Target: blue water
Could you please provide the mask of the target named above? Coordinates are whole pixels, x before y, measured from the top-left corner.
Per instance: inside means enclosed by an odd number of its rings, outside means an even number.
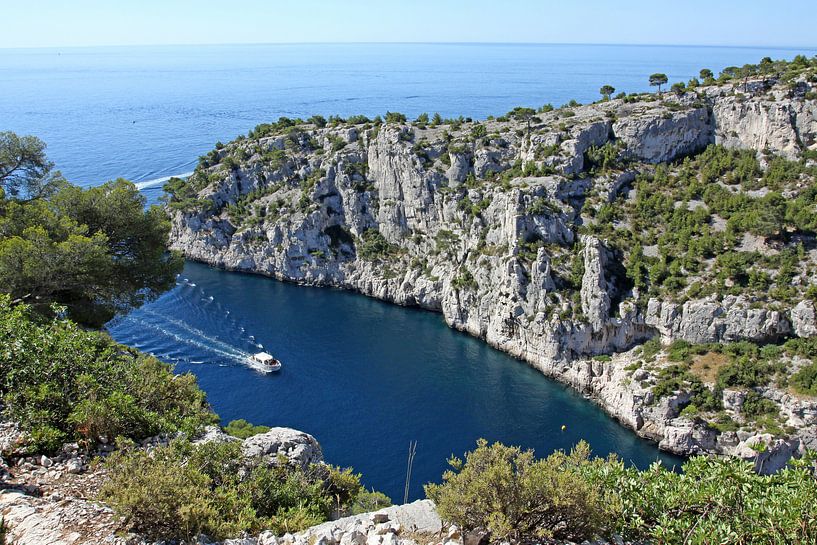
[[[142,348],[195,373],[224,421],[242,417],[256,423],[297,427],[318,437],[330,462],[350,466],[363,473],[365,483],[401,500],[409,440],[419,441],[410,496],[421,497],[421,484],[439,479],[448,455],[464,453],[479,436],[534,448],[542,455],[587,438],[598,454],[616,453],[642,467],[659,458],[670,464],[678,462],[620,426],[587,400],[477,340],[448,329],[437,314],[392,306],[350,293],[285,285],[265,278],[218,271],[189,263],[177,287],[156,301],[109,326],[118,341]],[[705,66],[714,70],[755,61],[762,57],[790,58],[799,53],[814,55],[817,50],[682,47],[540,45],[280,45],[0,50],[0,129],[38,135],[49,143],[49,156],[72,182],[88,186],[121,176],[141,183],[151,202],[160,194],[156,179],[188,172],[217,139],[224,141],[279,116],[382,114],[389,109],[413,116],[425,111],[482,118],[520,106],[595,100],[599,86],[610,83],[622,92],[647,90],[647,75],[660,70],[673,81],[687,80]],[[264,377],[248,367],[244,359],[262,345],[283,360],[283,372]]]
[[[568,449],[581,439],[588,439],[597,454],[615,452],[642,468],[658,458],[671,465],[679,462],[619,425],[574,391],[548,380],[532,368],[467,335],[449,329],[438,314],[395,306],[340,290],[302,287],[255,276],[213,270],[203,265],[189,263],[174,290],[109,326],[114,338],[176,364],[179,371],[193,371],[224,422],[241,417],[256,423],[294,427],[312,433],[321,442],[326,459],[334,464],[350,465],[363,474],[365,483],[402,500],[409,441],[418,440],[411,490],[413,498],[422,496],[422,483],[439,480],[450,454],[462,455],[479,437],[532,447],[544,455],[558,448]],[[262,345],[285,363],[280,373],[264,375],[249,367],[245,358]]]

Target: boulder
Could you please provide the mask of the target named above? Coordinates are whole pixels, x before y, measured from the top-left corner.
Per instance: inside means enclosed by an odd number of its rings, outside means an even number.
[[[790,312],[793,331],[799,337],[808,337],[817,336],[817,314],[815,310],[814,302],[807,300],[802,300]]]
[[[320,446],[314,437],[301,431],[282,427],[275,427],[264,433],[251,436],[243,441],[242,450],[245,457],[252,458],[261,457],[270,465],[278,464],[278,457],[282,455],[291,463],[296,464],[305,469],[310,465],[322,462],[323,458]]]
[[[220,443],[241,441],[241,439],[230,435],[225,432],[219,426],[213,425],[205,427],[204,431],[201,436],[197,438],[194,442],[196,444],[211,443],[209,442]]]

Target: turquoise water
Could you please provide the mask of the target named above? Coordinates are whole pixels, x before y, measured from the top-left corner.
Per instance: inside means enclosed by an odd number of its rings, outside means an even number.
[[[422,496],[421,484],[438,479],[449,455],[464,453],[480,437],[522,445],[544,454],[586,438],[598,454],[616,453],[642,468],[658,458],[669,464],[679,462],[615,423],[591,402],[477,340],[448,329],[437,314],[392,306],[350,293],[285,285],[265,278],[218,271],[189,263],[177,287],[156,301],[109,325],[116,340],[144,349],[195,373],[224,421],[242,417],[256,423],[297,427],[318,437],[330,462],[352,466],[364,474],[365,483],[402,500],[408,441],[419,441],[410,496]],[[790,58],[799,53],[813,55],[817,51],[734,48],[546,45],[354,45],[282,45],[0,50],[0,129],[38,135],[49,143],[49,155],[69,179],[85,186],[122,176],[140,183],[150,200],[158,198],[161,177],[188,172],[216,140],[228,140],[258,124],[282,116],[382,114],[388,109],[414,116],[424,111],[481,118],[519,106],[594,100],[601,85],[610,84],[623,91],[646,90],[647,74],[663,70],[672,80],[686,80],[703,67],[714,69],[757,61],[760,57]],[[283,359],[284,371],[267,377],[247,367],[245,357],[262,346]]]

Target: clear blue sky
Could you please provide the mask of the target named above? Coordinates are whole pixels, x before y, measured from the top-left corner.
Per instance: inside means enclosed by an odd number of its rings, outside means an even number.
[[[498,42],[734,45],[817,46],[817,0],[690,0],[675,2],[660,0],[334,0],[3,0],[3,30],[0,34],[0,47],[83,46],[92,45],[265,43],[286,42]]]

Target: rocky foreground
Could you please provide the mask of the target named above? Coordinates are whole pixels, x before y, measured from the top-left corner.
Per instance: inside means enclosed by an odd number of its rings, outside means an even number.
[[[114,449],[103,446],[93,457],[83,453],[74,445],[67,446],[56,456],[19,457],[10,468],[0,459],[3,487],[0,491],[0,516],[10,528],[10,542],[22,545],[98,545],[104,543],[116,545],[149,545],[141,536],[126,532],[127,522],[117,518],[111,509],[98,501],[97,496],[106,474],[100,460]],[[463,539],[457,528],[444,526],[430,500],[422,501],[331,521],[299,533],[277,536],[268,531],[257,536],[225,541],[222,545],[412,545],[432,543],[462,545]],[[280,463],[278,456],[284,456],[288,462],[303,467],[324,462],[320,446],[311,435],[288,428],[275,428],[242,441],[242,452],[247,459],[260,457],[270,464]],[[0,428],[0,439],[4,452],[12,451],[20,436],[15,427],[4,422]],[[198,441],[240,441],[212,426]],[[149,450],[167,443],[167,438],[158,437],[146,440],[141,447]],[[481,536],[471,536],[477,544]]]
[[[683,389],[659,397],[653,391],[666,362],[660,352],[653,362],[643,362],[641,344],[650,339],[698,344],[749,341],[761,345],[817,335],[814,300],[805,295],[816,282],[813,269],[817,261],[813,233],[799,232],[781,243],[740,230],[729,251],[740,256],[772,255],[794,239],[802,250],[790,281],[796,293],[784,300],[727,282],[722,289],[693,291],[692,284],[713,286],[718,255],[700,261],[696,268],[675,270],[680,286],[637,286],[623,271],[634,254],[598,232],[610,221],[616,239],[633,235],[627,220],[600,218],[604,210],[636,201],[636,180],[659,175],[658,164],[683,175],[681,160],[712,146],[756,151],[762,173],[777,157],[797,162],[817,142],[817,107],[814,84],[803,79],[784,85],[771,78],[702,88],[694,92],[662,96],[644,95],[537,112],[521,109],[485,122],[461,120],[407,122],[394,114],[384,122],[277,122],[211,151],[188,181],[171,183],[172,246],[191,259],[232,270],[264,274],[284,281],[349,289],[387,301],[439,311],[450,326],[472,334],[582,392],[639,435],[658,441],[662,449],[681,454],[714,453],[756,459],[758,470],[774,471],[815,441],[817,401],[772,383],[752,390],[777,405],[781,430],[752,425],[740,415],[746,388],[716,390],[723,413],[739,425],[719,430],[708,417],[681,415],[691,398]],[[793,198],[814,185],[814,178],[802,177],[782,188],[784,198]],[[737,188],[718,180],[709,182],[754,199],[768,194],[770,187]],[[710,209],[705,228],[716,234],[725,230],[726,219]],[[663,247],[643,247],[644,258],[658,263]],[[693,211],[703,204],[695,199],[675,201],[675,207]],[[788,363],[793,371],[809,362],[794,356]],[[774,282],[776,271],[763,273]]]

